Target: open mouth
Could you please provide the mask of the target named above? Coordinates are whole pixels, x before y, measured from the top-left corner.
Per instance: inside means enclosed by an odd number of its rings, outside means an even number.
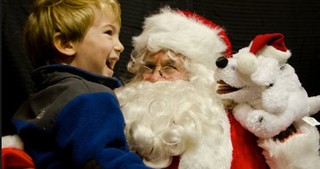
[[[115,62],[111,60],[107,60],[106,64],[109,69],[113,70],[115,63]]]
[[[220,81],[217,81],[218,86],[217,91],[218,94],[225,94],[237,91],[241,89],[242,88],[239,88],[233,87],[226,83],[222,80],[218,80]]]

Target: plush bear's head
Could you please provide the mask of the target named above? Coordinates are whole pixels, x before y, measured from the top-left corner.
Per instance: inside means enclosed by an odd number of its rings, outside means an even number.
[[[241,60],[241,55],[246,48],[241,51],[233,56],[233,58],[226,58],[220,57],[216,62],[219,68],[215,71],[215,78],[219,86],[217,91],[219,95],[222,99],[231,99],[238,103],[248,102],[249,101],[260,98],[263,91],[274,84],[277,78],[281,73],[282,69],[280,64],[274,58],[260,57],[254,58],[254,61],[248,66],[252,66],[254,70],[249,73],[243,73],[240,68],[244,65],[238,62]],[[225,66],[220,66],[220,62],[225,62]]]
[[[270,34],[259,35],[250,43],[249,47],[241,48],[238,53],[234,54],[232,58],[226,58],[222,57],[217,59],[216,64],[218,68],[215,74],[215,78],[220,85],[218,92],[223,99],[231,99],[237,102],[245,102],[249,99],[255,99],[259,97],[259,93],[266,87],[273,84],[279,75],[281,66],[286,63],[287,59],[291,56],[291,52],[285,47],[283,40],[283,35],[278,33]]]
[[[233,112],[237,120],[246,128],[257,136],[265,138],[274,136],[285,130],[296,120],[304,116],[309,115],[310,107],[307,93],[302,86],[293,67],[286,63],[287,60],[291,55],[290,51],[284,46],[283,39],[283,34],[271,34],[259,35],[253,40],[249,46],[242,49],[231,58],[222,58],[217,59],[216,64],[218,68],[215,72],[215,78],[218,84],[217,92],[222,99],[227,100],[231,100],[236,103]]]

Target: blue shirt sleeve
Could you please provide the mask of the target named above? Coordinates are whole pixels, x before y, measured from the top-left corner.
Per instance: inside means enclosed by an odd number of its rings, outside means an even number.
[[[88,94],[84,94],[77,97],[65,106],[56,119],[54,131],[57,145],[61,150],[67,150],[72,152],[65,152],[72,156],[72,162],[78,167],[82,166],[87,162],[91,160],[95,160],[97,164],[106,169],[145,169],[149,168],[145,166],[139,156],[129,150],[124,133],[124,119],[117,100],[114,95],[110,93],[102,92],[103,93]]]

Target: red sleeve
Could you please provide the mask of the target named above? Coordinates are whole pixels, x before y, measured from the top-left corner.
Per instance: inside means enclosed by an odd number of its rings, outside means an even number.
[[[5,147],[7,148],[2,148],[2,169],[11,168],[35,168],[35,165],[31,157],[24,151],[23,150],[11,147]]]

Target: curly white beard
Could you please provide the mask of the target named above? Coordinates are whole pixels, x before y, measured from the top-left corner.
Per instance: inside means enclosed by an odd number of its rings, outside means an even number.
[[[180,160],[179,169],[207,169],[220,168],[218,169],[230,168],[232,155],[232,147],[230,137],[230,125],[222,103],[216,98],[212,87],[193,83],[189,81],[177,80],[179,81],[160,81],[155,83],[145,82],[137,82],[129,84],[121,88],[116,91],[126,122],[126,134],[130,148],[141,156],[146,164],[154,168],[163,168],[169,166],[173,156],[180,155]]]

